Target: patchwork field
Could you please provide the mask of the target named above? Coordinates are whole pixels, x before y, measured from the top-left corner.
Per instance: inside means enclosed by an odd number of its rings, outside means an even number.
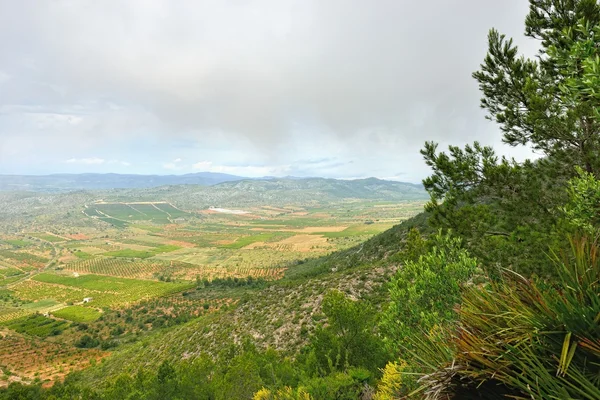
[[[422,206],[421,202],[346,201],[319,208],[290,205],[270,205],[231,209],[216,207],[185,211],[165,201],[148,202],[132,201],[115,202],[94,201],[68,211],[82,222],[78,229],[69,225],[36,223],[27,229],[0,233],[0,327],[3,337],[0,341],[0,366],[4,372],[0,385],[18,380],[31,381],[35,378],[50,382],[105,357],[111,349],[123,343],[139,340],[146,332],[182,323],[237,303],[241,293],[264,287],[269,281],[283,278],[287,270],[307,261],[357,244],[415,214]]]

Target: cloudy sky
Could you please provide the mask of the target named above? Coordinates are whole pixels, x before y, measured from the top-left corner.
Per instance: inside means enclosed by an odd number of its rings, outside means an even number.
[[[0,174],[41,174],[59,172],[100,172],[176,174],[204,171],[222,172],[248,176],[319,176],[344,178],[372,176],[417,182],[429,173],[418,152],[426,139],[443,144],[462,144],[476,140],[497,146],[503,154],[525,157],[527,150],[502,147],[498,127],[484,119],[476,83],[471,77],[486,53],[486,34],[492,26],[512,37],[528,52],[532,45],[522,34],[528,3],[523,0],[242,0],[207,0],[185,1],[163,0],[0,0]]]

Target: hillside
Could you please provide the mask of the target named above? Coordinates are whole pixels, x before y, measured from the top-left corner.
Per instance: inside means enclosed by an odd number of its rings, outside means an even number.
[[[344,203],[356,201],[390,202],[407,201],[422,201],[429,198],[422,186],[408,183],[379,180],[374,178],[348,181],[318,178],[296,179],[284,179],[254,180],[244,180],[236,182],[226,182],[210,186],[192,185],[172,185],[149,188],[94,190],[82,190],[54,193],[29,190],[13,191],[0,191],[0,215],[5,221],[20,222],[43,215],[44,220],[61,222],[75,226],[89,226],[91,222],[80,215],[84,205],[101,199],[110,202],[168,201],[184,211],[197,212],[213,206],[234,208],[291,205],[306,207],[330,206],[335,203],[342,209]]]
[[[180,185],[184,184],[199,185],[213,185],[223,182],[247,179],[243,177],[221,173],[201,172],[181,175],[145,175],[108,173],[104,174],[93,173],[71,174],[29,175],[0,175],[0,191],[15,190],[24,190],[44,192],[54,192],[80,190],[96,190],[120,188],[137,188],[154,187],[166,185]]]
[[[400,260],[396,257],[403,249],[407,234],[414,227],[424,234],[430,233],[432,229],[427,223],[428,213],[422,212],[417,215],[404,221],[356,246],[330,254],[324,257],[310,260],[286,271],[285,278],[291,280],[314,276],[326,273],[332,270],[340,271],[363,265],[385,265],[389,263],[394,263]]]
[[[146,337],[142,340],[120,348],[102,363],[83,372],[83,379],[88,382],[104,383],[122,372],[134,373],[140,369],[149,368],[153,369],[166,359],[176,363],[182,360],[192,360],[202,355],[216,356],[231,346],[240,344],[246,339],[261,348],[271,348],[293,356],[306,345],[308,338],[325,317],[321,308],[323,297],[329,290],[339,290],[354,299],[368,302],[378,309],[385,305],[389,298],[387,283],[398,267],[397,260],[390,256],[402,251],[407,232],[414,227],[425,229],[426,215],[420,214],[355,247],[326,256],[312,262],[302,263],[290,267],[285,279],[273,282],[263,289],[250,289],[244,292],[222,290],[217,296],[234,296],[235,304],[224,310],[195,320],[186,324]],[[206,289],[198,288],[196,296],[204,297]],[[375,265],[368,262],[376,261]]]
[[[354,200],[396,201],[415,200],[424,200],[429,197],[422,186],[409,183],[380,180],[375,178],[355,180],[341,180],[318,178],[288,179],[248,180],[223,183],[208,187],[196,186],[166,186],[154,188],[135,190],[117,190],[107,193],[109,199],[117,201],[125,201],[133,197],[142,200],[163,198],[172,202],[187,210],[192,210],[211,206],[238,207],[264,205],[296,204],[306,206],[317,206],[336,202]]]

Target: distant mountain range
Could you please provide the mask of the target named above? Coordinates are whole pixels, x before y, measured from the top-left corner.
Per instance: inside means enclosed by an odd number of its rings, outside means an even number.
[[[26,175],[0,175],[0,190],[22,190],[50,192],[80,190],[95,190],[125,188],[146,188],[170,185],[177,185],[188,184],[208,186],[224,182],[248,179],[244,177],[220,173],[203,172],[180,175],[142,175],[109,173],[105,174],[92,173],[72,174]]]
[[[284,205],[288,204],[309,205],[326,204],[350,199],[384,201],[424,200],[429,197],[422,185],[400,182],[382,180],[373,178],[350,180],[342,180],[319,178],[274,178],[270,179],[249,179],[219,183],[211,186],[183,185],[162,186],[157,188],[119,189],[103,193],[103,199],[108,199],[112,201],[129,201],[134,198],[140,201],[152,201],[158,199],[168,200],[189,210],[212,206],[219,207],[241,207],[261,205]]]
[[[190,189],[175,187],[183,185],[213,186],[211,190],[207,191],[199,188],[192,191],[192,196],[201,192],[205,197],[208,192],[222,200],[226,199],[231,200],[239,196],[262,197],[269,197],[274,193],[284,193],[288,196],[309,199],[314,196],[321,198],[341,198],[386,199],[397,198],[397,196],[422,198],[426,197],[422,186],[409,183],[382,180],[374,178],[351,180],[341,180],[320,178],[274,177],[250,178],[220,173],[201,172],[183,175],[161,175],[105,174],[88,173],[78,174],[24,175],[0,175],[0,191],[66,192],[79,190],[146,189],[159,188],[160,193],[167,187],[170,192],[190,194]]]

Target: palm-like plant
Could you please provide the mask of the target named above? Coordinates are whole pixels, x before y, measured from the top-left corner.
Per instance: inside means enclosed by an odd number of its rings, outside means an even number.
[[[507,270],[502,281],[488,284],[485,288],[469,288],[464,294],[459,313],[459,322],[444,343],[455,351],[451,363],[445,355],[439,358],[438,369],[421,377],[421,394],[425,393],[427,398],[452,398],[451,394],[470,389],[482,397],[491,398],[508,397],[518,399],[600,399],[600,244],[583,236],[571,240],[572,254],[555,257],[559,279],[554,282],[526,278]],[[424,351],[420,353],[431,364],[435,353]],[[440,346],[429,341],[430,350]]]

